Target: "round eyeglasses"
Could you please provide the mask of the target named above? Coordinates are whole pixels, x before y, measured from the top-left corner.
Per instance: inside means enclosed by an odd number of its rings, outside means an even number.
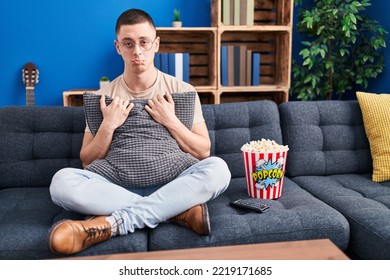
[[[139,48],[143,51],[150,51],[154,43],[157,38],[156,37],[153,41],[146,39],[139,40],[138,42],[135,42],[131,40],[126,39],[118,43],[123,47],[125,51],[132,51],[138,43]]]

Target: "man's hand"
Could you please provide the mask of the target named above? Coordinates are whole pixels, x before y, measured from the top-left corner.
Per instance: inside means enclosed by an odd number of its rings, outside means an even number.
[[[105,102],[105,97],[106,96],[102,95],[100,101],[100,105],[103,116],[103,120],[102,125],[108,129],[113,131],[124,123],[134,105],[127,100],[121,99],[118,97],[113,96],[112,103],[107,106]]]
[[[145,105],[145,109],[151,116],[155,121],[167,127],[180,121],[175,114],[174,102],[172,96],[168,92],[166,93],[167,101],[163,96],[159,95],[148,101],[148,105]]]

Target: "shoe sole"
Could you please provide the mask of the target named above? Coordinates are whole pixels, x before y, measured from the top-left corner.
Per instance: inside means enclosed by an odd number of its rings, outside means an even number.
[[[209,213],[207,205],[204,202],[202,205],[201,203],[203,214],[203,219],[206,223],[206,225],[204,235],[208,236],[209,235],[211,231],[211,227],[210,222]]]

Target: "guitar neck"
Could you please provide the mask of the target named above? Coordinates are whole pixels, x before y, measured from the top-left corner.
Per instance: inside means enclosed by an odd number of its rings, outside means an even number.
[[[34,106],[35,102],[34,90],[35,86],[38,82],[39,72],[35,65],[30,62],[25,65],[25,66],[22,71],[22,75],[23,83],[25,84],[26,94],[26,105],[29,106]]]
[[[34,106],[35,104],[35,99],[34,88],[32,87],[27,87],[26,90],[26,106]]]

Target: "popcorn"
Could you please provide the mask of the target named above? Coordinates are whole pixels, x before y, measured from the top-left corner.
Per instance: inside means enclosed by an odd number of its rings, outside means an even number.
[[[255,141],[251,141],[248,143],[244,144],[241,148],[242,151],[247,152],[262,152],[266,153],[271,152],[285,152],[289,150],[288,145],[281,145],[277,144],[274,140],[265,139],[263,138],[260,140]]]
[[[274,140],[264,139],[265,138],[247,143],[241,147],[245,168],[245,173],[247,184],[248,195],[253,198],[266,199],[278,199],[281,195],[283,186],[287,155],[289,149],[287,145],[279,145]]]

